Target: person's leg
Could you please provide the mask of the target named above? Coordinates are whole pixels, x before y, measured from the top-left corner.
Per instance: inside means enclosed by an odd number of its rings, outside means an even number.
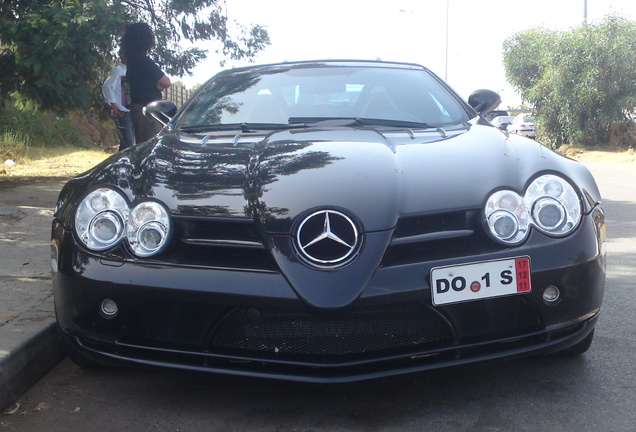
[[[144,117],[142,113],[143,105],[133,104],[130,109],[131,116],[136,144],[140,144],[146,140],[144,139],[147,134],[143,129],[143,125],[141,121]]]
[[[143,108],[143,105],[132,104],[131,109],[131,114],[134,130],[136,144],[140,144],[151,139],[159,133],[163,126],[157,121],[148,119],[142,112]]]
[[[120,131],[122,139],[120,142],[120,150],[121,150],[134,146],[134,137],[133,126],[130,112],[126,112],[123,117],[118,118],[119,121]]]

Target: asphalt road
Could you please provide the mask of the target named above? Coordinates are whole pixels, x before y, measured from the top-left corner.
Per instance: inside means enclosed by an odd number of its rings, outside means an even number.
[[[422,374],[347,385],[321,386],[183,373],[133,370],[82,370],[66,359],[23,395],[14,414],[0,416],[0,431],[221,431],[437,431],[636,431],[636,325],[633,311],[636,268],[636,168],[634,164],[592,162],[586,163],[594,172],[604,197],[608,226],[608,277],[603,311],[591,350],[580,358],[531,358],[494,365],[430,374]]]

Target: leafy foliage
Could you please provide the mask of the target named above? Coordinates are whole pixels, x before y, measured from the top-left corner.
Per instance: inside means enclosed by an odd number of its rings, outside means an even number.
[[[586,24],[563,33],[539,28],[517,33],[504,42],[504,63],[508,80],[524,99],[535,107],[536,124],[540,138],[555,147],[565,143],[589,145],[605,144],[609,142],[611,126],[615,123],[630,123],[636,104],[636,23],[612,15],[596,25]]]
[[[21,105],[33,104],[37,107],[65,111],[84,108],[101,99],[99,87],[112,67],[116,56],[118,43],[127,23],[142,21],[149,22],[155,33],[158,45],[151,55],[169,75],[183,76],[191,71],[197,63],[206,58],[206,51],[196,48],[181,48],[182,41],[216,40],[217,51],[233,59],[250,58],[269,44],[268,34],[261,26],[254,26],[249,29],[230,23],[224,13],[221,0],[0,0],[0,97],[12,94]]]
[[[108,13],[106,2],[55,1],[21,0],[12,2],[4,1],[0,14],[0,41],[3,47],[0,57],[0,91],[5,95],[14,91],[23,104],[30,101],[41,107],[65,108],[87,106],[93,96],[93,90],[99,71],[109,68],[109,59],[113,44],[112,30],[125,24],[125,20]]]
[[[8,158],[18,162],[31,150],[57,147],[82,148],[98,148],[105,149],[118,148],[118,141],[110,119],[100,119],[92,111],[77,111],[62,115],[46,110],[21,110],[9,103],[0,106],[0,165]]]

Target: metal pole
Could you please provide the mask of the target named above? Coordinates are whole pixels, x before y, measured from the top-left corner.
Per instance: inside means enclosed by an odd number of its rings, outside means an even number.
[[[588,10],[587,9],[587,0],[584,0],[584,23],[587,23]]]

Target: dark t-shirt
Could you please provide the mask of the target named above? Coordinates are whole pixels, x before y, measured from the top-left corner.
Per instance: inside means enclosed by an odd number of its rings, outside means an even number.
[[[161,93],[156,86],[158,81],[164,74],[158,66],[148,56],[140,58],[130,59],[127,65],[127,73],[126,75],[130,85],[130,94],[132,104],[139,104],[144,105],[155,100],[161,99]]]

